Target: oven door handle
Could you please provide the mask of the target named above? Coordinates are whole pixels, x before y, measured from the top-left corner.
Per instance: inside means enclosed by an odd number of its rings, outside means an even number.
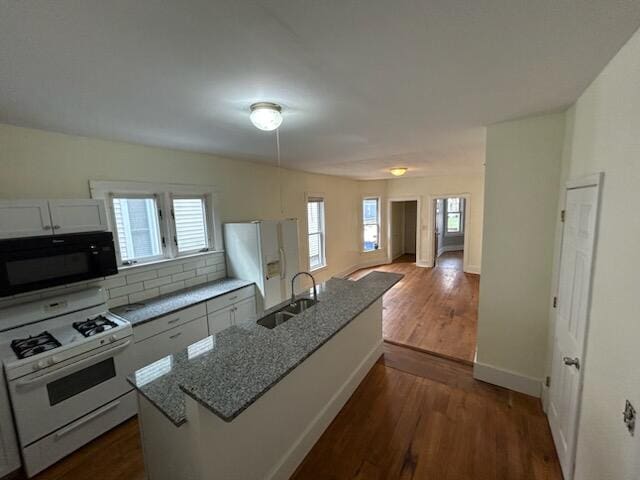
[[[92,364],[105,358],[109,357],[118,352],[126,348],[132,343],[128,340],[117,347],[112,348],[69,365],[60,368],[50,373],[41,375],[30,379],[24,379],[16,381],[16,387],[27,387],[36,385],[45,382],[49,379],[63,375],[70,370],[75,370],[82,366],[82,364],[90,362]]]
[[[87,423],[105,414],[114,409],[120,405],[120,401],[118,400],[95,411],[86,415],[79,420],[60,430],[55,434],[56,439],[59,439],[65,436],[81,427]]]

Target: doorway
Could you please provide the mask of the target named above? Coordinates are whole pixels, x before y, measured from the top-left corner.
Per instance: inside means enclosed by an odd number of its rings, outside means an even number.
[[[440,266],[432,269],[433,264],[425,260],[431,249],[428,239],[433,228],[430,207],[425,213],[426,220],[421,214],[421,197],[388,198],[387,213],[387,264],[363,269],[353,273],[349,278],[356,280],[374,270],[402,273],[403,279],[386,294],[383,303],[383,337],[385,342],[411,348],[471,365],[475,353],[477,329],[477,309],[479,285],[479,276],[462,272],[462,260],[458,260],[459,268],[455,269],[444,267],[444,253],[440,260]],[[427,205],[432,205],[432,197]],[[461,222],[466,221],[462,215]]]
[[[391,262],[400,260],[405,262],[416,263],[417,245],[418,219],[418,204],[417,200],[390,200],[389,209],[390,217],[389,248],[390,258]]]
[[[434,243],[433,247],[434,257],[434,266],[442,268],[448,268],[463,271],[465,251],[465,239],[466,233],[465,228],[466,210],[467,200],[461,196],[448,196],[446,197],[436,198],[433,203],[434,213],[434,224],[433,228],[434,234]]]

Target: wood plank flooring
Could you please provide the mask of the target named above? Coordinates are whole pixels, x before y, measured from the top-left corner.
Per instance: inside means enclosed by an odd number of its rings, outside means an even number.
[[[133,418],[108,432],[33,478],[33,480],[146,480],[137,418]]]
[[[471,367],[387,343],[384,356],[375,366],[299,467],[292,479],[361,480],[412,479],[449,480],[562,480],[561,472],[545,416],[537,399],[479,382],[472,378]]]
[[[351,275],[350,279],[357,279],[374,270],[402,273],[406,277],[397,284],[384,296],[383,335],[386,341],[433,353],[447,358],[456,359],[471,364],[475,354],[477,330],[477,313],[480,275],[467,274],[462,271],[462,252],[448,252],[438,257],[438,265],[434,268],[423,268],[415,266],[415,256],[402,256],[391,264],[360,270]]]
[[[391,344],[385,344],[385,352],[307,456],[292,478],[296,480],[390,480],[394,479],[439,480],[562,480],[560,469],[548,426],[537,399],[473,380],[470,366]],[[35,480],[141,480],[145,478],[137,420],[132,419],[102,436],[37,476]]]

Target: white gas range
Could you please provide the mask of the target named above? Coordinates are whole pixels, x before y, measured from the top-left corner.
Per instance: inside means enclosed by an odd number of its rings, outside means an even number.
[[[25,470],[28,476],[32,476],[136,413],[136,403],[132,388],[125,379],[133,368],[132,329],[128,322],[107,311],[103,289],[94,288],[0,310],[0,359],[3,363],[5,380],[0,387],[0,399],[8,393]],[[8,427],[1,425],[3,431]]]

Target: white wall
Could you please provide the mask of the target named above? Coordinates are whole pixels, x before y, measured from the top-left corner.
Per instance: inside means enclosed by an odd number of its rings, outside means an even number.
[[[284,211],[280,212],[277,169],[268,165],[221,158],[209,155],[73,136],[0,124],[0,198],[89,198],[89,180],[126,180],[207,185],[214,185],[219,192],[219,208],[222,222],[269,218],[296,217],[300,219],[301,266],[307,265],[306,213],[305,192],[321,193],[325,195],[325,204],[328,268],[317,272],[320,281],[360,263],[359,227],[361,182],[335,177],[286,170],[282,172]]]
[[[387,192],[388,198],[417,197],[421,198],[420,217],[420,243],[417,255],[417,263],[427,263],[432,253],[433,247],[433,238],[427,238],[427,229],[429,225],[435,222],[433,205],[429,205],[430,197],[443,195],[470,194],[468,209],[470,223],[468,232],[469,238],[469,251],[467,252],[469,271],[475,273],[480,273],[482,261],[482,240],[484,197],[484,175],[455,176],[411,177],[388,180]]]
[[[564,113],[557,113],[498,124],[488,127],[485,180],[485,197],[482,280],[480,284],[478,331],[477,362],[487,369],[505,373],[508,381],[512,374],[525,380],[528,393],[539,393],[541,380],[544,375],[547,346],[552,263],[564,132]]]
[[[640,476],[640,433],[631,438],[623,425],[622,415],[625,399],[629,399],[640,413],[640,297],[638,290],[640,220],[640,31],[635,34],[567,113],[567,128],[563,166],[563,179],[604,171],[599,230],[596,249],[589,334],[585,360],[583,400],[578,439],[575,478],[581,480],[637,480]]]

